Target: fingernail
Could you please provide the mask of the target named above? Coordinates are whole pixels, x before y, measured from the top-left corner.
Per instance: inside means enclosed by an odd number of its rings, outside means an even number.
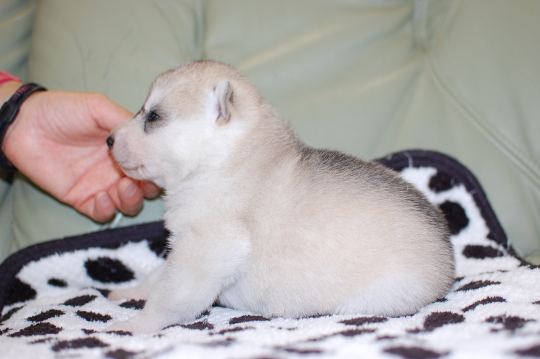
[[[130,197],[134,195],[136,193],[137,189],[138,186],[134,183],[133,182],[127,186],[124,190],[123,193],[124,197]]]
[[[110,206],[111,202],[111,201],[107,193],[102,193],[100,194],[99,194],[97,199],[99,207],[106,207]]]

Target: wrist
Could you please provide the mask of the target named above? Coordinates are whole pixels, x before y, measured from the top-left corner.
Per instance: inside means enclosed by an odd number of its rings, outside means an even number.
[[[5,101],[0,109],[0,168],[12,171],[16,169],[5,156],[3,143],[8,129],[15,119],[21,106],[30,95],[37,91],[45,91],[46,89],[36,84],[31,83],[20,86],[16,90],[7,101]],[[2,84],[0,90],[5,90],[6,94],[12,87],[4,87],[15,81],[9,81]]]

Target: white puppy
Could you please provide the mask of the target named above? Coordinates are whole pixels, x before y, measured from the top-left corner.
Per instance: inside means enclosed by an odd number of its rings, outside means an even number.
[[[445,295],[454,281],[453,256],[445,221],[440,211],[432,206],[422,194],[392,171],[376,163],[363,161],[337,152],[309,148],[299,140],[291,128],[261,96],[255,88],[232,67],[211,61],[192,62],[159,76],[152,86],[143,108],[132,118],[115,129],[107,141],[116,160],[127,175],[137,179],[153,181],[165,189],[165,223],[171,234],[169,245],[171,250],[167,262],[135,288],[112,292],[110,299],[131,298],[148,299],[142,312],[128,321],[115,324],[110,330],[127,330],[137,333],[158,331],[168,325],[192,321],[217,300],[221,305],[267,316],[298,317],[333,313],[396,316],[414,313],[423,306]]]

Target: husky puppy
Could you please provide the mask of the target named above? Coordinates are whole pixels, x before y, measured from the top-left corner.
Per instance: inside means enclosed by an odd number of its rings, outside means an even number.
[[[397,316],[415,313],[423,306],[447,294],[454,280],[453,254],[444,217],[419,191],[384,166],[336,152],[309,148],[297,136],[291,128],[240,73],[230,66],[210,61],[199,61],[189,63],[159,76],[153,84],[143,108],[133,117],[114,130],[107,141],[115,159],[127,175],[136,179],[152,181],[164,188],[166,208],[165,223],[171,234],[169,239],[170,253],[166,262],[136,287],[112,292],[109,297],[114,300],[125,298],[148,299],[141,313],[126,321],[117,323],[107,330],[126,330],[136,333],[156,332],[169,325],[192,321],[217,300],[220,305],[256,313],[269,317],[298,317],[332,313]]]

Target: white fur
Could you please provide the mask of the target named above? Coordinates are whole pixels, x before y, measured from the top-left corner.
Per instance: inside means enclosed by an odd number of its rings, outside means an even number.
[[[188,63],[157,78],[142,111],[113,131],[113,155],[128,176],[153,181],[165,189],[166,225],[172,234],[169,240],[171,252],[165,265],[136,288],[110,293],[111,300],[126,297],[147,298],[146,306],[139,315],[107,330],[129,330],[137,333],[157,331],[168,325],[191,321],[217,300],[223,305],[266,315],[294,317],[335,313],[347,314],[398,315],[414,313],[421,307],[446,294],[453,282],[453,258],[442,213],[430,205],[420,192],[380,165],[365,162],[332,152],[308,149],[245,78],[230,66],[208,61]],[[147,121],[152,110],[159,114],[159,120]]]

